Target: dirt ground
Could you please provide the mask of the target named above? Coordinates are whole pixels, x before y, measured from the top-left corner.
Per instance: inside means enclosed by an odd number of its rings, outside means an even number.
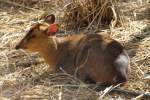
[[[43,61],[43,58],[39,57],[38,53],[30,54],[24,51],[20,50],[15,50],[14,47],[25,34],[29,28],[31,24],[36,22],[38,17],[42,14],[40,11],[24,10],[20,7],[16,8],[0,4],[0,89],[1,87],[0,94],[0,100],[11,100],[51,100],[99,100],[103,99],[108,100],[128,100],[137,96],[131,96],[128,94],[122,94],[117,92],[113,93],[107,94],[102,98],[101,98],[104,91],[96,91],[95,89],[97,86],[90,88],[85,84],[74,78],[66,73],[62,74],[51,74],[47,77],[39,77],[46,69],[48,65]],[[136,8],[142,5],[149,4],[145,0],[141,3],[142,2],[136,2],[132,1],[124,2],[123,6],[125,6],[124,10],[132,9],[133,6],[136,10],[125,13],[126,21],[121,27],[117,27],[110,29],[106,29],[102,31],[109,32],[112,37],[120,42],[124,45],[128,52],[131,60],[131,74],[129,80],[125,86],[119,88],[130,91],[144,93],[150,93],[150,79],[146,78],[146,75],[150,74],[150,6],[145,6],[140,8]],[[144,99],[142,100],[150,99],[150,97]]]

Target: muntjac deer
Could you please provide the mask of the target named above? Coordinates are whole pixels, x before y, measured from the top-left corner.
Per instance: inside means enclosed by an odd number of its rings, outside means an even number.
[[[39,53],[45,60],[49,65],[49,69],[48,71],[49,73],[53,73],[59,71],[59,67],[61,67],[68,73],[74,75],[75,73],[77,77],[85,82],[91,82],[111,85],[112,84],[124,83],[127,81],[130,70],[130,63],[128,55],[121,44],[115,40],[110,37],[109,35],[100,33],[98,34],[83,34],[68,36],[61,37],[57,37],[53,38],[52,36],[48,37],[47,34],[48,27],[47,25],[38,23],[32,27],[26,35],[21,41],[15,48],[18,49],[24,49],[33,52],[39,52]]]

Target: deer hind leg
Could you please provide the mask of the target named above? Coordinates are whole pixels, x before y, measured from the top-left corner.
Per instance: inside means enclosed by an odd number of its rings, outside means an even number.
[[[115,84],[124,83],[127,81],[128,77],[128,73],[129,61],[129,57],[127,55],[121,54],[117,57],[117,58],[114,63],[114,65],[116,69],[116,74],[115,81],[114,79]]]
[[[90,76],[87,71],[86,67],[85,66],[83,67],[78,69],[78,72],[77,70],[75,74],[77,74],[75,76],[84,82],[90,84],[96,84],[96,83]]]

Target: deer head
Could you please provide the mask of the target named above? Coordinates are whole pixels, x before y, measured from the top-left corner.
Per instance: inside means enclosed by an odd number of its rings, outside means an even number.
[[[24,37],[20,42],[15,48],[16,49],[23,49],[35,52],[35,51],[39,51],[37,50],[41,48],[42,47],[38,47],[44,45],[45,41],[48,41],[48,37],[46,33],[47,33],[48,27],[48,25],[46,24],[42,24],[38,23],[34,25],[33,25]]]

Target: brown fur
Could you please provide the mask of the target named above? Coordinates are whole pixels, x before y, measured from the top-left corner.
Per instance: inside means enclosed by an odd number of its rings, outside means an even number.
[[[112,38],[107,34],[98,33],[100,34],[85,34],[75,35],[63,37],[48,37],[46,34],[48,25],[38,24],[34,26],[33,26],[27,34],[22,40],[16,47],[16,49],[26,49],[33,52],[39,52],[39,53],[45,60],[49,65],[49,70],[47,71],[51,73],[54,72],[58,72],[56,71],[60,68],[57,67],[62,67],[64,70],[70,74],[74,75],[74,74],[79,78],[84,81],[90,81],[98,83],[109,84],[115,84],[119,83],[126,82],[128,78],[128,74],[130,70],[129,65],[129,58],[126,52],[121,44]]]

